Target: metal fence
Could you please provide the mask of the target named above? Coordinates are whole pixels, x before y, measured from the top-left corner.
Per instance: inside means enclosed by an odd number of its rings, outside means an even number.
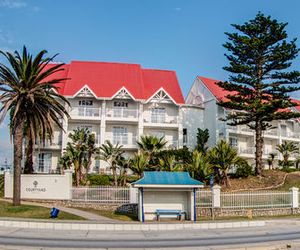
[[[72,191],[72,201],[89,202],[93,202],[111,204],[115,203],[117,204],[130,203],[130,188],[126,187],[117,187],[103,186],[100,186],[96,187],[84,187],[72,188],[71,193]]]
[[[206,190],[200,191],[200,190],[196,192],[196,206],[206,208],[208,208],[212,207],[212,192],[210,190]]]
[[[255,208],[273,208],[292,207],[292,192],[274,191],[249,191],[245,192],[221,192],[219,197],[220,201],[220,207],[223,208],[232,209]],[[212,191],[204,191],[198,190],[196,197],[196,206],[204,208],[211,207],[213,206],[212,195]]]

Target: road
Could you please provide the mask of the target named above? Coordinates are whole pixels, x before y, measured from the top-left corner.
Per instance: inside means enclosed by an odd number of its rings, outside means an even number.
[[[296,241],[299,248],[291,248],[294,249],[300,249],[300,220],[296,219],[292,220],[283,220],[269,221],[265,227],[253,228],[218,229],[200,230],[164,231],[166,232],[156,231],[122,231],[118,232],[80,231],[39,230],[29,229],[5,228],[0,228],[0,249],[14,249],[13,246],[21,246],[25,247],[41,249],[53,247],[61,249],[65,248],[74,249],[90,249],[94,248],[99,249],[131,249],[168,248],[173,249],[177,248],[186,249],[190,247],[194,249],[230,249],[251,244],[258,245],[278,245],[280,242],[293,247]]]

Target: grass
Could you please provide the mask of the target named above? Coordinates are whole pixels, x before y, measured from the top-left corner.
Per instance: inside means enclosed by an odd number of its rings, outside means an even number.
[[[4,174],[0,175],[0,197],[4,197],[4,175],[2,175]]]
[[[48,208],[37,206],[29,205],[13,206],[10,202],[0,201],[0,217],[6,217],[23,218],[44,219],[49,219],[50,217],[50,209]],[[61,211],[60,211],[57,219],[60,220],[84,220],[84,218],[68,213]]]
[[[99,215],[110,218],[111,219],[123,221],[136,221],[138,220],[137,216],[128,214],[124,214],[116,212],[117,211],[109,210],[101,210],[90,208],[77,207],[75,208],[81,210],[85,211]]]

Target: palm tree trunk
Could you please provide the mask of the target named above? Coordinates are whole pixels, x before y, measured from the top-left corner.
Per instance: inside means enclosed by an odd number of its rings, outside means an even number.
[[[256,146],[255,159],[256,163],[255,174],[259,176],[263,175],[262,174],[263,166],[262,156],[263,152],[263,145],[262,128],[260,122],[258,122],[260,121],[256,122],[255,130],[256,136],[255,141],[256,139]]]
[[[114,181],[114,185],[117,187],[118,186],[117,175],[116,170],[116,166],[112,166],[113,176]]]
[[[26,158],[24,168],[24,174],[32,174],[34,170],[33,169],[33,141],[29,135],[27,138],[28,142],[27,140],[26,153]]]
[[[14,171],[13,182],[13,205],[18,207],[21,203],[21,196],[20,198],[21,192],[21,174],[22,168],[21,164],[22,164],[21,160],[22,161],[23,131],[23,122],[20,122],[16,127],[13,136],[13,142],[14,158],[13,167]]]

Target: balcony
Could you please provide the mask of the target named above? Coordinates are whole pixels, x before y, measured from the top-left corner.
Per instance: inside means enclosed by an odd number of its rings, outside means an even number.
[[[144,118],[144,126],[147,127],[163,127],[176,128],[178,127],[178,123],[179,117],[177,116],[158,115],[153,115],[153,114],[149,117]]]
[[[281,131],[281,136],[288,140],[299,140],[300,138],[300,133],[288,131]]]
[[[130,134],[115,134],[107,133],[105,139],[109,141],[114,145],[118,144],[123,146],[124,149],[137,149],[137,137]]]
[[[69,112],[70,115],[72,119],[89,119],[100,120],[101,112],[101,108],[82,107],[81,107],[73,107]]]
[[[179,146],[179,144],[177,140],[172,140],[174,141],[167,141],[166,147],[170,149],[177,149]]]
[[[108,109],[106,111],[106,119],[109,121],[129,121],[138,122],[138,110],[136,109],[130,109],[122,107],[114,107],[116,108]]]
[[[41,149],[47,149],[60,150],[62,145],[62,142],[61,137],[59,138],[55,138],[51,143],[48,139],[47,141],[43,143],[44,142],[36,142],[36,143],[35,147]]]

